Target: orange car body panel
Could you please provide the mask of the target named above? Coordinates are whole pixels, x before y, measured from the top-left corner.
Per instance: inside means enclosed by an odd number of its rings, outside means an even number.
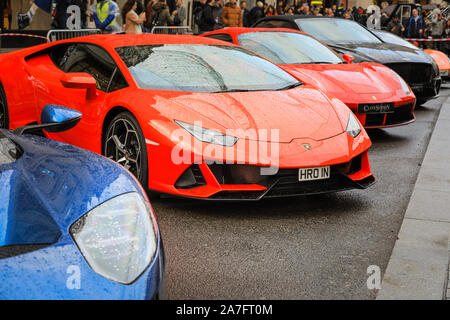
[[[449,75],[450,68],[450,64],[448,56],[444,53],[438,50],[426,49],[423,50],[428,54],[434,59],[438,66],[441,76],[448,77]]]

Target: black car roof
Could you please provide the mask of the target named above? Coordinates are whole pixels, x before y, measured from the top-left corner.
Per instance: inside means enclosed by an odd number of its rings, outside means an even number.
[[[290,21],[294,21],[297,19],[309,19],[313,18],[320,19],[344,19],[340,17],[315,16],[313,15],[272,15],[274,16],[270,16],[264,17],[258,20],[257,23],[261,21],[268,20],[279,20]]]

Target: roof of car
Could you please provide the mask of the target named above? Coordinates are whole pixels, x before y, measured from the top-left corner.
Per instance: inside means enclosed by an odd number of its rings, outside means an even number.
[[[262,18],[257,22],[265,20],[281,20],[294,21],[297,19],[310,19],[314,18],[319,19],[344,19],[340,17],[315,16],[313,15],[273,15],[271,16],[267,16]]]
[[[246,33],[261,32],[284,32],[297,33],[304,34],[309,36],[311,36],[307,34],[298,30],[286,28],[258,28],[238,27],[231,27],[227,28],[224,28],[203,34],[202,36],[206,36],[216,34],[221,34],[225,33],[230,35],[235,36]]]
[[[73,42],[90,42],[104,46],[106,45],[115,48],[120,47],[142,45],[176,44],[188,44],[221,45],[232,45],[232,44],[218,40],[209,38],[187,35],[172,35],[150,34],[131,35],[129,34],[104,34],[100,35],[93,35],[69,39],[58,42],[58,43]]]

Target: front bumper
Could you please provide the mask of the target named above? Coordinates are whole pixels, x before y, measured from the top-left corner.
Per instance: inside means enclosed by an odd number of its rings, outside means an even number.
[[[177,196],[201,199],[216,200],[258,200],[264,198],[305,195],[366,188],[374,182],[370,167],[367,151],[371,144],[370,139],[364,131],[355,139],[351,138],[346,132],[322,141],[316,141],[309,139],[295,139],[290,143],[280,143],[279,162],[271,173],[263,172],[268,166],[261,163],[237,162],[230,158],[206,158],[202,161],[179,164],[174,164],[164,146],[148,146],[149,154],[149,189]],[[309,168],[330,165],[331,174],[329,179],[300,182],[298,178],[299,168]],[[302,146],[306,142],[312,147],[308,150]],[[244,142],[239,140],[237,144]]]
[[[2,256],[1,251],[5,252],[7,248],[0,248],[0,296],[0,300],[127,300],[142,300],[163,298],[163,293],[165,261],[161,238],[158,236],[158,244],[153,260],[143,273],[131,284],[121,284],[110,280],[94,272],[88,264],[69,235],[65,235],[56,243],[52,245],[40,245],[26,246],[22,245],[10,246],[7,255]],[[72,287],[74,277],[79,279],[79,287]]]
[[[386,128],[400,126],[409,124],[415,121],[414,109],[415,105],[415,98],[414,101],[399,106],[395,106],[393,113],[366,114],[355,113],[361,123],[366,129],[381,128]],[[357,106],[349,106],[353,110],[357,110]]]
[[[425,101],[438,97],[442,81],[441,77],[437,77],[432,80],[432,81],[424,83],[416,83],[410,84],[410,86],[414,93],[418,99],[418,100]]]
[[[258,191],[242,190],[231,190],[221,191],[211,196],[208,200],[227,200],[238,201],[259,200],[263,198],[274,198],[300,196],[318,194],[330,193],[354,189],[364,189],[375,183],[375,178],[370,174],[364,178],[359,180],[353,180],[349,171],[353,170],[356,175],[362,171],[367,171],[368,160],[366,152],[362,155],[358,156],[353,159],[349,163],[337,165],[331,167],[331,174],[329,179],[312,181],[298,182],[298,169],[280,169],[278,174],[270,177],[259,183],[266,188]]]

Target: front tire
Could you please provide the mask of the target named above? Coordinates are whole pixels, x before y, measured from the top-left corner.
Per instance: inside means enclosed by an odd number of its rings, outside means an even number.
[[[0,84],[0,129],[9,129],[9,119],[8,106],[4,89],[1,83]]]
[[[113,118],[103,135],[103,147],[102,154],[106,157],[120,164],[130,171],[139,181],[144,188],[148,188],[148,157],[145,139],[143,133],[137,120],[130,112],[122,112]]]

